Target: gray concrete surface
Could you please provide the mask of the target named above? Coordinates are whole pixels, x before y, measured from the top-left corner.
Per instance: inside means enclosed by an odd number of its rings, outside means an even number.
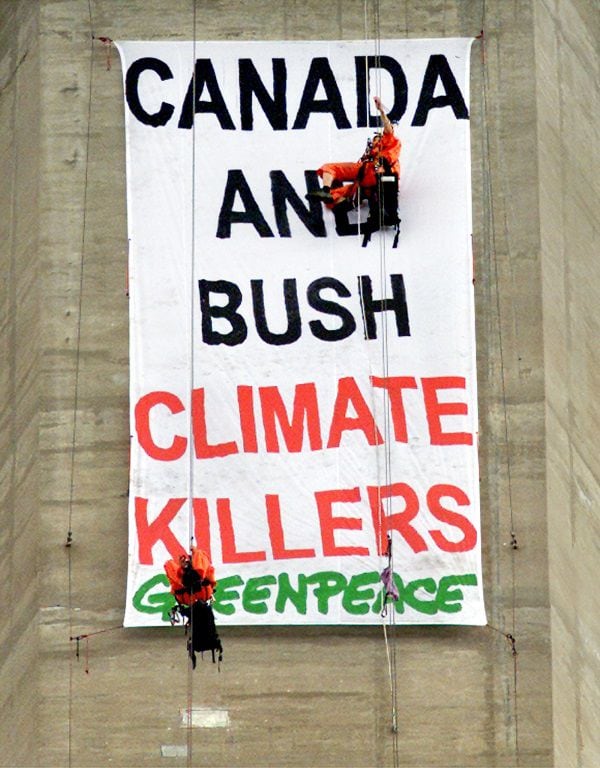
[[[594,719],[599,706],[597,599],[588,576],[598,558],[598,468],[593,447],[598,414],[592,397],[598,370],[596,276],[592,260],[597,234],[597,178],[590,155],[594,109],[584,90],[598,70],[596,14],[592,0],[522,2],[503,0],[381,0],[381,37],[486,36],[473,47],[472,116],[475,269],[480,413],[480,452],[487,628],[397,628],[391,640],[396,650],[399,722],[396,744],[390,732],[389,678],[381,630],[348,628],[230,629],[222,633],[227,656],[220,675],[207,660],[190,676],[182,638],[175,630],[118,630],[123,610],[127,549],[128,373],[124,119],[120,64],[91,34],[119,39],[190,39],[193,33],[192,0],[1,0],[0,5],[0,211],[2,396],[0,444],[2,593],[6,609],[0,624],[0,765],[11,766],[490,766],[595,766],[600,760]],[[360,0],[320,3],[315,0],[196,0],[199,39],[364,39],[366,5]],[[229,728],[182,729],[179,711],[190,705],[229,712]],[[98,632],[81,643],[79,660],[69,636]],[[549,592],[552,600],[553,670],[551,666]],[[516,637],[517,657],[502,632]],[[567,123],[578,139],[570,142],[563,129]],[[548,520],[552,558],[548,577]],[[375,2],[367,0],[367,28]]]
[[[0,601],[3,609],[0,624],[0,759],[5,764],[25,764],[35,757],[35,724],[39,717],[38,704],[40,663],[36,629],[40,596],[35,576],[39,527],[39,486],[40,478],[39,427],[40,422],[39,375],[41,348],[39,343],[40,301],[40,283],[38,278],[40,139],[39,101],[38,10],[36,3],[2,3],[0,7],[0,411]]]
[[[600,420],[598,401],[600,361],[597,263],[600,246],[598,215],[600,195],[599,75],[600,9],[594,3],[541,1],[536,7],[536,54],[538,131],[545,357],[549,551],[553,668],[553,697],[555,754],[556,766],[597,766],[600,762],[599,698],[600,666],[600,600],[595,583],[600,553],[600,460],[597,448]]]

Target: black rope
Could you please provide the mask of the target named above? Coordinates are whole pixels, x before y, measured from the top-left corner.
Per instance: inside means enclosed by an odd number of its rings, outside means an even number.
[[[505,632],[492,625],[488,623],[486,626],[491,630],[503,636],[507,640],[510,645],[511,649],[511,653],[513,657],[518,656],[518,652],[516,646],[516,639],[513,634]]]
[[[190,265],[192,292],[190,298],[190,304],[189,385],[189,391],[192,392],[194,387],[194,332],[193,315],[196,229],[195,224],[196,194],[196,120],[193,118],[191,138],[192,148],[191,177],[191,242]],[[193,762],[193,738],[192,723],[193,701],[193,673],[194,669],[193,632],[194,615],[190,605],[189,619],[186,628],[187,641],[189,649],[187,667],[187,768],[192,768]],[[188,533],[190,557],[194,543],[193,530],[194,463],[193,450],[189,452],[188,502]],[[197,25],[197,9],[196,0],[192,0],[192,103],[196,104],[196,47]],[[188,427],[190,431],[190,445],[192,425],[190,419]]]
[[[512,475],[506,394],[506,383],[499,286],[498,261],[496,257],[496,244],[493,189],[489,164],[491,141],[488,116],[489,112],[487,55],[485,30],[487,25],[486,12],[486,0],[482,0],[481,31],[477,37],[481,42],[482,92],[482,161],[484,185],[485,203],[488,213],[486,240],[487,250],[493,262],[492,273],[494,278],[501,376],[501,391],[502,395],[509,509],[511,558],[511,613],[512,633],[505,633],[492,627],[503,634],[511,644],[511,650],[513,658],[513,681],[514,745],[516,765],[520,765],[518,696],[519,683],[515,634],[516,620],[516,575],[515,554],[519,547],[516,535],[512,493]]]
[[[390,601],[382,624],[387,656],[390,681],[391,715],[390,729],[392,736],[393,768],[399,767],[399,735],[397,705],[397,667],[395,609],[394,602]],[[380,73],[381,47],[381,29],[380,0],[371,0],[372,14],[372,26],[375,51],[376,72]],[[384,447],[384,481],[387,486],[391,481],[391,453],[390,449],[391,435],[389,409],[384,406],[383,413]],[[386,260],[386,248],[385,237],[380,235],[378,239],[380,252],[380,285],[382,296],[385,292]],[[384,323],[382,329],[382,371],[384,376],[388,376],[388,338],[387,323]],[[380,200],[378,215],[379,233],[383,233],[384,207]],[[393,575],[393,558],[390,538],[388,536],[388,567]],[[391,498],[386,498],[383,516],[388,517],[390,510]],[[367,104],[369,100],[369,84],[366,78]],[[365,25],[367,28],[368,13],[365,5]],[[378,95],[380,95],[380,82],[376,83]],[[384,598],[384,605],[387,598],[387,594]],[[384,392],[384,404],[386,396]]]
[[[77,661],[79,661],[81,656],[80,649],[81,641],[85,641],[85,666],[84,670],[86,674],[89,674],[89,639],[94,636],[105,633],[123,629],[122,625],[118,626],[100,630],[98,630],[69,637],[69,642],[76,642],[76,647],[75,656]]]
[[[79,399],[79,385],[81,362],[81,335],[85,252],[87,229],[87,208],[89,165],[89,153],[91,132],[94,38],[91,0],[88,0],[89,44],[89,73],[84,175],[83,204],[80,246],[79,275],[79,287],[76,344],[73,419],[71,440],[69,498],[68,503],[68,526],[65,544],[67,551],[68,587],[68,608],[69,636],[73,635],[72,597],[73,583],[72,545],[73,541],[73,506],[75,482],[75,454],[77,438]],[[72,658],[69,667],[68,737],[68,767],[72,767],[73,667]],[[79,659],[79,643],[77,643],[77,654]]]

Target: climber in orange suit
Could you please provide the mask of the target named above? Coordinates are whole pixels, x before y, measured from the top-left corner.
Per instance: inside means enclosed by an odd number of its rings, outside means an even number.
[[[399,179],[400,170],[399,159],[401,147],[400,139],[395,135],[393,126],[386,114],[380,99],[376,96],[374,102],[381,116],[383,130],[367,143],[365,151],[358,162],[325,163],[316,171],[323,181],[323,188],[306,194],[307,199],[317,199],[322,201],[329,209],[343,202],[353,203],[358,193],[363,199],[369,197],[371,191],[376,187],[378,175],[394,173]]]
[[[211,599],[216,585],[214,569],[207,554],[202,550],[196,547],[192,547],[192,555],[181,555],[178,560],[172,559],[166,562],[164,566],[171,587],[171,591],[179,605],[190,606],[199,600],[206,602]]]
[[[211,601],[216,585],[214,569],[206,552],[193,546],[191,556],[186,554],[166,562],[164,566],[173,594],[177,602],[170,612],[171,624],[179,623],[179,615],[188,620],[185,626],[187,641],[187,649],[194,669],[196,666],[196,652],[211,651],[214,663],[217,656],[219,665],[223,657],[223,648],[215,624]]]

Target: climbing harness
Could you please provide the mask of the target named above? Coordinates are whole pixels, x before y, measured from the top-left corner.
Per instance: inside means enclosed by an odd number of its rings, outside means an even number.
[[[366,247],[370,241],[372,234],[384,228],[392,227],[395,232],[392,248],[397,248],[400,232],[400,222],[398,203],[399,187],[399,175],[392,167],[388,159],[384,157],[373,157],[373,142],[369,139],[366,149],[359,162],[361,163],[357,176],[351,184],[354,189],[332,207],[335,223],[336,233],[341,236],[357,233],[362,235],[362,247]],[[366,201],[368,205],[368,216],[366,220],[352,226],[348,219],[348,214],[354,210],[360,212],[361,204]],[[367,186],[363,182],[366,171],[371,164],[373,168],[376,183]],[[332,183],[332,189],[342,187],[342,182],[335,179]],[[310,192],[307,196],[317,197],[319,192]]]
[[[388,563],[380,575],[380,577],[385,589],[382,604],[381,617],[386,618],[388,611],[388,603],[397,601],[399,598],[399,591],[394,579],[392,559],[392,541],[391,536],[388,532],[387,537],[388,548],[386,554],[388,558]]]

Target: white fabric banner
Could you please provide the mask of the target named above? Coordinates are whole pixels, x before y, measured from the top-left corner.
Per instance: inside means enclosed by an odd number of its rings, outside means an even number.
[[[382,40],[375,55],[373,42],[120,42],[126,102],[128,212],[130,244],[131,410],[130,531],[126,626],[162,625],[173,602],[163,568],[165,561],[189,549],[190,540],[210,553],[219,583],[214,606],[217,624],[372,624],[380,622],[385,589],[379,574],[391,564],[396,591],[395,622],[410,624],[484,624],[477,455],[477,406],[471,234],[469,119],[469,39]],[[380,122],[372,97],[379,95],[402,143],[399,203],[401,233],[395,249],[393,227],[376,231],[364,248],[354,211],[341,218],[305,194],[322,184],[315,171],[327,161],[357,161]]]

